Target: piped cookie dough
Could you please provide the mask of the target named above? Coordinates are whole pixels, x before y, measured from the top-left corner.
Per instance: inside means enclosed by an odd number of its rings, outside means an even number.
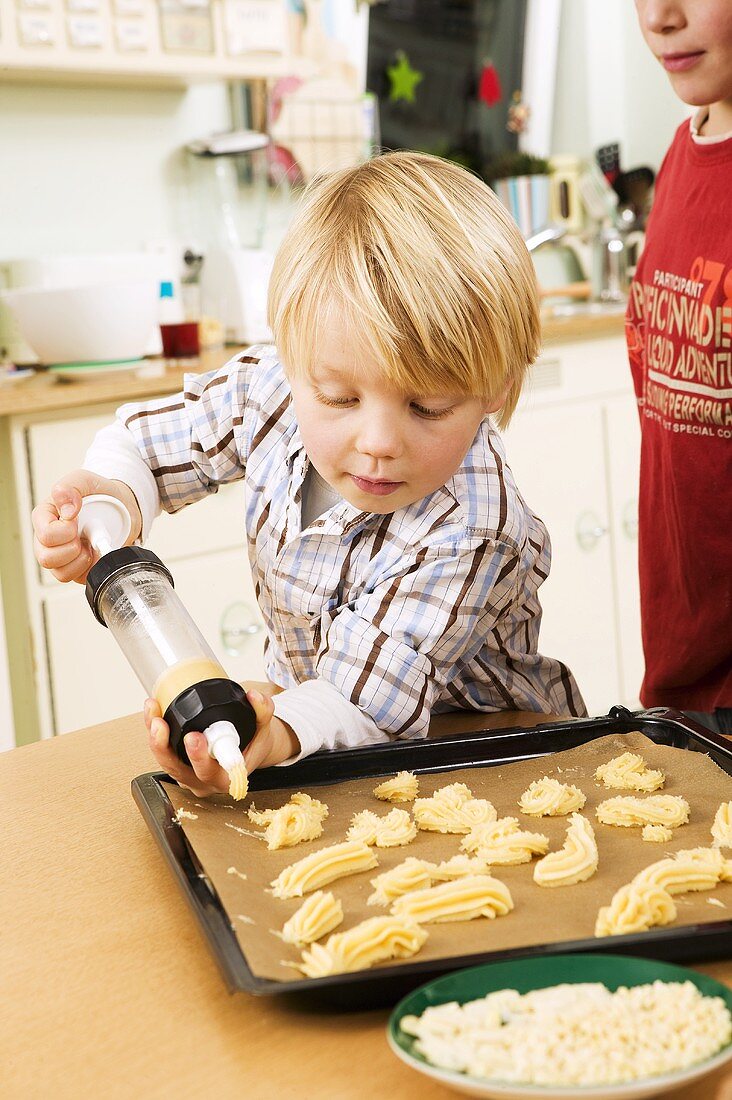
[[[375,889],[366,901],[370,905],[387,905],[403,895],[417,890],[426,889],[438,882],[447,882],[470,875],[489,874],[489,868],[482,858],[458,854],[439,864],[411,857],[389,870],[375,877],[371,882]]]
[[[620,888],[613,897],[609,906],[599,909],[595,932],[596,936],[618,935],[646,930],[655,925],[666,925],[676,918],[676,909],[672,895],[713,889],[720,881],[732,881],[732,860],[727,860],[717,848],[696,848],[677,852],[674,856],[653,863],[637,874],[629,884]]]
[[[440,923],[471,920],[481,917],[492,918],[505,915],[513,909],[513,900],[505,884],[489,875],[467,876],[422,890],[408,893],[399,898],[392,904],[391,913],[421,923]]]
[[[346,841],[314,852],[284,869],[271,884],[274,896],[280,898],[300,897],[306,894],[341,878],[372,869],[378,865],[378,860],[372,849],[367,845],[354,841]]]
[[[495,821],[497,816],[496,808],[487,800],[474,798],[470,789],[463,783],[454,783],[439,789],[430,797],[416,799],[413,806],[414,819],[418,828],[423,830],[454,834],[468,834],[474,826],[484,822]]]
[[[449,859],[437,864],[428,862],[427,866],[433,883],[452,880],[468,875],[487,874],[490,870],[486,860],[480,856],[470,857],[464,854],[457,854]]]
[[[513,865],[528,862],[536,855],[544,855],[549,849],[549,838],[543,834],[531,832],[520,829],[518,819],[511,817],[506,817],[493,822],[483,823],[474,827],[461,843],[461,848],[465,851],[473,853],[490,865]]]
[[[649,824],[642,827],[641,838],[644,842],[659,843],[667,843],[673,839],[673,830],[667,826],[659,824]]]
[[[316,839],[323,834],[323,822],[330,812],[325,804],[301,791],[292,796],[286,804],[278,809],[258,811],[252,805],[248,811],[248,816],[254,824],[267,826],[263,835],[270,850],[293,846],[305,841]]]
[[[407,811],[395,808],[381,818],[371,810],[363,810],[353,815],[347,834],[347,839],[382,848],[398,847],[409,843],[417,836],[417,828]]]
[[[638,873],[632,881],[640,885],[658,885],[672,895],[713,889],[721,881],[728,881],[732,879],[732,861],[726,860],[719,848],[700,848],[681,850],[674,855],[651,864]]]
[[[533,876],[536,883],[541,886],[548,887],[570,886],[587,880],[598,870],[598,851],[593,828],[588,819],[581,814],[575,813],[571,816],[563,847],[557,851],[550,853],[535,864]]]
[[[563,816],[583,808],[587,798],[580,789],[570,784],[563,783],[545,775],[542,779],[532,782],[519,800],[519,806],[522,813],[533,816]]]
[[[654,926],[670,924],[676,917],[676,906],[670,894],[660,886],[651,884],[640,885],[633,882],[617,890],[609,905],[599,910],[594,933],[596,937],[601,937],[646,931]]]
[[[308,897],[282,928],[281,937],[285,942],[298,946],[310,944],[331,932],[343,921],[342,903],[330,892],[318,891]]]
[[[429,864],[425,861],[413,857],[409,857],[401,863],[373,878],[370,884],[375,888],[367,900],[367,905],[388,905],[399,897],[414,890],[425,889],[432,885],[432,877]]]
[[[648,793],[658,790],[664,785],[665,777],[663,771],[649,769],[642,756],[630,752],[626,752],[599,766],[595,772],[595,779],[599,782],[603,783],[606,788],[638,791]]]
[[[307,978],[319,978],[339,973],[350,972],[366,969],[377,963],[395,958],[409,958],[418,952],[427,938],[427,931],[413,922],[395,916],[380,916],[367,919],[347,931],[333,934],[324,945],[315,943],[302,954],[302,963],[294,964]]]
[[[732,801],[721,803],[716,812],[714,820],[711,829],[711,834],[713,838],[713,843],[715,847],[732,847]]]
[[[393,777],[379,784],[372,792],[377,799],[394,803],[412,802],[417,797],[419,786],[418,778],[414,773],[407,771],[401,771]]]
[[[687,823],[689,819],[689,804],[683,797],[671,795],[653,795],[644,799],[629,796],[617,796],[604,801],[597,806],[596,815],[601,824],[623,827],[641,827],[648,824],[661,824],[673,829]]]

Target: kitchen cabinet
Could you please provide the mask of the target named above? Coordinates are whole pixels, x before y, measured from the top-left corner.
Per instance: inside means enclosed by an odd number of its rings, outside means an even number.
[[[0,585],[0,752],[10,748],[14,747],[12,704],[3,614],[2,589]]]
[[[287,75],[311,76],[315,66],[308,59],[290,54],[285,0],[73,0],[0,0],[0,75],[5,79],[77,79],[179,84],[191,80],[234,80],[271,79]]]
[[[43,738],[140,710],[144,693],[109,633],[94,620],[80,585],[62,585],[38,566],[33,555],[30,513],[60,474],[79,465],[96,430],[113,418],[115,405],[92,408],[86,415],[61,418],[56,414],[23,415],[6,422],[2,454],[3,470],[13,469],[7,499],[12,498],[12,513],[6,513],[16,532],[12,546],[3,540],[3,577],[13,589],[12,613],[7,615],[9,635],[9,665],[13,675],[15,734],[18,744]],[[228,673],[236,680],[266,680],[263,656],[264,633],[245,550],[242,483],[235,483],[174,516],[160,516],[146,544],[170,565],[177,590]]]
[[[552,573],[539,591],[543,612],[539,649],[566,662],[573,671],[591,714],[603,714],[615,703],[638,708],[638,693],[643,673],[637,567],[637,494],[639,455],[639,423],[622,337],[548,345],[531,372],[530,380],[509,428],[504,434],[508,460],[525,500],[547,525],[552,543]]]

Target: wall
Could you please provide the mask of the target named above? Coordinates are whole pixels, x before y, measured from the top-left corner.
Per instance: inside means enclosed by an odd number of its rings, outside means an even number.
[[[180,232],[181,205],[184,200],[185,165],[181,147],[190,138],[229,127],[228,96],[224,84],[199,84],[186,89],[37,86],[29,84],[0,84],[0,260],[60,252],[134,250],[150,239],[170,238]]]
[[[134,249],[148,240],[178,236],[186,219],[185,171],[181,147],[189,138],[229,126],[227,90],[222,84],[196,84],[187,89],[78,87],[0,83],[0,260],[43,253]],[[657,167],[676,127],[688,112],[671,91],[668,80],[642,41],[631,0],[605,0],[603,4],[580,0],[563,0],[560,34],[552,152],[570,152],[587,158],[599,144],[620,139],[623,162],[627,168],[646,163]]]
[[[674,95],[667,77],[643,41],[632,0],[607,0],[603,3],[591,3],[587,0],[563,0],[559,42],[552,153],[572,153],[584,158],[590,157],[599,145],[620,141],[622,166],[626,168],[648,165],[657,169],[678,125],[691,111]]]

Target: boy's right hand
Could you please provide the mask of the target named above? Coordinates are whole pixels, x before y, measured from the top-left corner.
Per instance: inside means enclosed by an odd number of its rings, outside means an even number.
[[[106,494],[121,500],[131,514],[132,526],[127,543],[131,544],[140,534],[142,522],[135,495],[125,483],[105,478],[83,469],[77,469],[58,481],[51,491],[49,497],[36,506],[32,514],[35,556],[42,567],[50,570],[54,577],[62,583],[73,581],[84,583],[88,572],[95,560],[95,554],[86,540],[80,538],[77,519],[84,497],[96,494]]]

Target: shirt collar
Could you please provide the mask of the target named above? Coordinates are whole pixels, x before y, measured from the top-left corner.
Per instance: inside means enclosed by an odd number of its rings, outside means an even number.
[[[692,139],[696,144],[703,145],[709,145],[718,144],[729,140],[732,135],[732,131],[719,135],[705,136],[700,133],[701,128],[707,120],[709,113],[709,106],[703,106],[693,116],[690,121],[690,131]]]

